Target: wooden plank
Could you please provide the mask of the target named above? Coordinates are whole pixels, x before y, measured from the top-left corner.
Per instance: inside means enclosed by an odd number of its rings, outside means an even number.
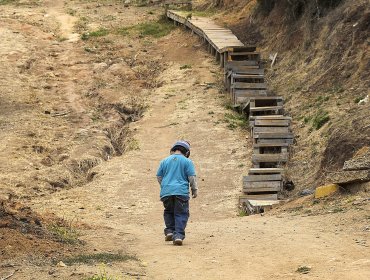
[[[264,73],[264,69],[258,67],[260,66],[256,65],[246,65],[242,66],[236,65],[226,65],[226,62],[225,65],[225,72],[228,72],[228,75],[231,75],[232,73],[249,74],[256,74],[263,75]]]
[[[250,174],[280,174],[284,173],[284,169],[282,168],[250,168],[248,172]]]
[[[256,102],[258,100],[272,100],[270,101],[279,100],[283,100],[283,97],[279,96],[269,96],[267,97],[255,98]]]
[[[251,97],[267,95],[267,91],[262,89],[263,90],[243,89],[234,89],[235,96],[236,95],[240,97]]]
[[[243,60],[245,61],[227,61],[226,64],[226,68],[235,66],[257,66],[259,65],[259,61],[251,60],[247,60],[249,61]]]
[[[234,72],[231,76],[232,78],[237,79],[264,79],[264,75],[252,74],[239,74],[235,73],[234,75]],[[253,70],[261,70],[259,69],[250,69]]]
[[[231,69],[233,74],[232,75],[237,78],[239,77],[243,77],[243,75],[255,75],[264,76],[264,69],[259,69],[251,68],[248,66],[238,66],[236,67]]]
[[[281,181],[267,181],[265,182],[244,182],[243,185],[243,191],[246,193],[265,192],[277,192],[281,190]]]
[[[261,206],[259,207],[266,206],[270,206],[275,205],[280,203],[280,201],[272,200],[254,200],[250,199],[249,202],[252,205],[250,206],[256,207]]]
[[[252,194],[246,194],[248,195],[243,195],[239,197],[239,201],[242,202],[248,200],[277,200],[277,194],[258,194],[260,195],[255,194],[251,195]]]
[[[255,138],[273,139],[292,139],[294,137],[292,133],[259,133],[252,136]]]
[[[290,120],[288,119],[260,119],[257,117],[254,121],[254,126],[278,126],[282,127],[289,126],[290,124]]]
[[[255,55],[259,56],[261,54],[257,52],[251,52],[241,51],[239,52],[229,52],[229,55],[236,55],[234,56],[243,55]]]
[[[252,157],[252,162],[254,163],[258,163],[265,162],[263,163],[271,162],[269,163],[280,162],[287,162],[288,160],[288,154],[286,153],[279,153],[277,154],[253,154]]]
[[[243,178],[243,182],[251,182],[268,181],[281,181],[282,177],[281,174],[272,174],[268,175],[252,175],[244,176]]]
[[[286,126],[285,127],[281,127],[275,126],[277,127],[270,127],[264,126],[260,127],[257,126],[253,127],[253,133],[288,133],[290,132],[290,128]]]
[[[267,89],[267,87],[265,83],[247,83],[237,82],[233,84],[232,83],[232,88],[245,89]]]
[[[233,46],[227,48],[228,53],[229,52],[252,52],[256,51],[256,47],[254,46],[236,46],[232,47]]]
[[[287,119],[291,120],[291,117],[289,117],[281,115],[267,115],[263,116],[255,116],[252,118],[257,119],[262,119],[266,120],[273,119]]]
[[[253,148],[257,148],[272,147],[287,147],[290,145],[287,143],[258,143],[260,144],[254,143],[253,146]]]
[[[283,109],[283,106],[273,106],[257,107],[252,107],[251,105],[250,111],[252,112],[269,111],[279,111]]]
[[[273,142],[278,143],[284,143],[293,144],[293,138],[275,138],[277,139],[269,138],[255,138],[255,143],[259,143],[257,144],[264,143],[269,143]]]

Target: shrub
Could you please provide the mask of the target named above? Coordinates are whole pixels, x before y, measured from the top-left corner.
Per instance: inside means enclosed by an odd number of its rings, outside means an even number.
[[[316,130],[320,129],[323,125],[329,121],[330,119],[328,112],[320,110],[314,117],[313,115],[312,122],[312,127],[316,129]]]

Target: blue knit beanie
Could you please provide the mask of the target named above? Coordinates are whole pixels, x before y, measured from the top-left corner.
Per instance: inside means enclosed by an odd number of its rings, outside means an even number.
[[[173,145],[172,150],[175,146],[179,146],[183,147],[189,151],[190,151],[190,145],[187,141],[179,140],[181,141],[178,141]]]

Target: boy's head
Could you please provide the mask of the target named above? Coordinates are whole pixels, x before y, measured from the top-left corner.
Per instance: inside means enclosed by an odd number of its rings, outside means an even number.
[[[186,157],[188,158],[190,155],[190,143],[186,141],[177,141],[173,146],[170,151],[171,154],[176,152],[177,151],[178,151]]]

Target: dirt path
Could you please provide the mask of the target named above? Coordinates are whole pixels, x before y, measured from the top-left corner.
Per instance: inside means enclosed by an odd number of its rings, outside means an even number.
[[[369,261],[368,231],[361,227],[348,225],[355,221],[362,225],[368,218],[363,211],[351,210],[345,214],[336,213],[314,216],[292,213],[272,213],[264,216],[238,217],[237,198],[240,192],[242,175],[246,173],[250,156],[250,145],[246,139],[248,133],[230,124],[230,111],[224,106],[225,98],[218,90],[217,84],[222,77],[219,68],[204,51],[195,37],[181,31],[176,31],[171,35],[159,40],[156,51],[169,66],[158,79],[162,86],[152,91],[147,101],[149,108],[143,119],[131,125],[137,149],[103,163],[94,170],[97,174],[92,182],[80,188],[65,190],[35,198],[32,202],[34,208],[42,212],[50,211],[69,220],[78,220],[92,227],[83,231],[82,239],[86,241],[89,250],[99,252],[125,252],[136,255],[141,261],[107,265],[105,269],[111,275],[127,277],[126,272],[141,275],[138,279],[348,279],[370,279]],[[192,146],[192,156],[198,173],[199,187],[199,197],[191,201],[191,215],[187,230],[187,235],[183,248],[164,242],[162,214],[163,208],[159,200],[159,188],[155,175],[160,160],[167,156],[172,143],[180,138],[188,139]],[[22,271],[17,272],[18,279],[81,279],[87,275],[99,272],[99,266],[77,265],[65,267],[50,267],[23,263]],[[61,23],[63,35],[71,39],[74,18],[65,13],[61,4],[51,5],[55,1],[49,1],[49,13]],[[58,59],[63,64],[78,53],[70,41],[56,47],[64,50]],[[76,70],[71,69],[71,73],[64,72],[61,78],[73,94],[73,78]],[[69,99],[77,113],[84,114],[83,106],[76,102],[79,98],[69,94]],[[308,274],[296,273],[298,266],[312,267]]]
[[[215,89],[205,89],[206,83],[213,83],[217,80],[210,72],[217,72],[217,66],[199,50],[194,52],[190,46],[183,46],[179,58],[160,77],[166,84],[153,93],[148,102],[151,106],[145,117],[133,126],[140,149],[110,161],[101,168],[97,179],[84,189],[76,189],[51,197],[47,204],[57,205],[57,212],[67,213],[97,227],[93,232],[88,232],[84,238],[98,250],[107,251],[127,250],[136,254],[142,261],[141,267],[135,269],[150,279],[309,279],[368,279],[369,248],[358,245],[355,240],[364,239],[366,235],[358,229],[346,228],[347,220],[335,214],[305,217],[289,215],[238,217],[236,208],[241,176],[246,167],[239,167],[240,162],[246,162],[248,149],[242,133],[229,129],[223,121],[226,110],[222,105],[222,99]],[[158,200],[158,187],[155,177],[155,172],[160,159],[166,156],[172,142],[182,136],[192,143],[192,157],[195,161],[199,176],[200,197],[191,201],[191,215],[184,247],[179,248],[163,241],[162,205]],[[192,38],[184,34],[185,40],[179,36],[162,41],[163,47],[168,49],[177,44],[184,44]],[[303,275],[295,272],[299,266],[313,267],[309,275]],[[180,70],[180,66],[191,56],[191,70]],[[164,55],[174,60],[172,52]],[[114,275],[118,268],[111,268]]]

